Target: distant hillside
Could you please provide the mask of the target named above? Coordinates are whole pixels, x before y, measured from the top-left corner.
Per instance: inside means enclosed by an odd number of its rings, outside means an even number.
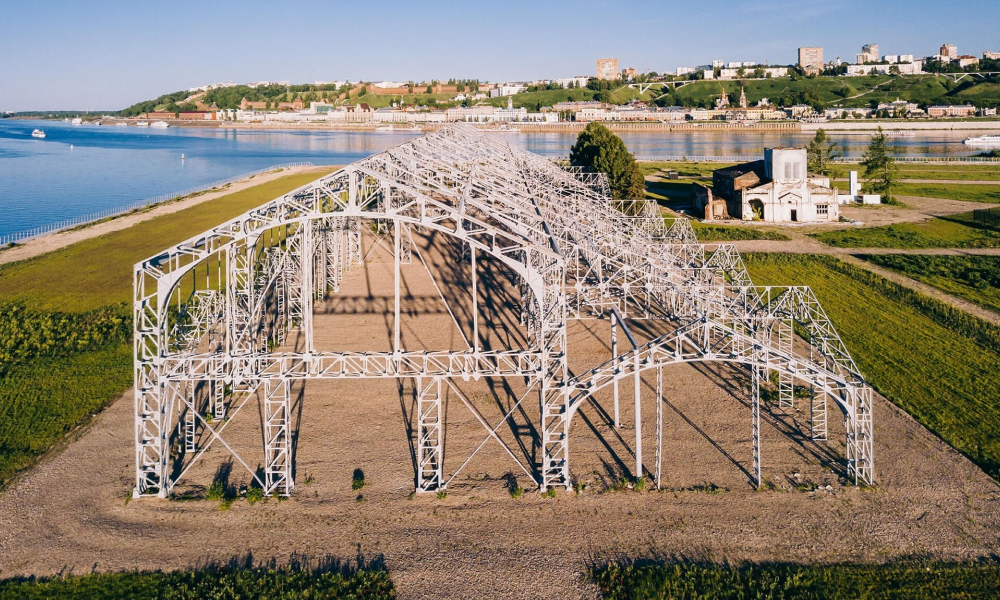
[[[951,76],[927,74],[922,76],[808,77],[799,76],[758,80],[705,80],[688,83],[677,88],[654,86],[640,94],[638,89],[625,87],[610,90],[610,101],[621,104],[635,99],[653,101],[662,106],[711,107],[722,93],[737,97],[744,85],[748,102],[754,104],[763,98],[778,106],[809,104],[819,109],[833,107],[868,107],[882,102],[900,99],[924,105],[973,103],[979,107],[1000,107],[1000,76],[984,81],[968,77],[957,83]],[[336,86],[307,84],[288,86],[274,84],[255,88],[243,85],[194,93],[176,92],[133,105],[120,112],[123,117],[156,110],[179,112],[197,109],[195,101],[224,109],[238,108],[243,97],[251,101],[289,102],[300,97],[307,106],[310,101],[334,102],[343,94],[351,92],[350,102],[366,102],[375,107],[389,106],[399,95],[376,95],[377,89],[367,85],[363,96],[351,85]],[[524,92],[513,96],[513,105],[533,110],[567,100],[592,100],[600,96],[596,91],[584,88]],[[418,94],[403,97],[408,104],[436,102],[438,106],[452,106],[459,103],[448,101],[454,94]],[[506,106],[508,97],[486,99],[490,105]]]
[[[939,104],[961,104],[972,102],[980,107],[1000,107],[1000,80],[984,81],[967,78],[957,83],[950,77],[939,75],[904,77],[882,76],[848,77],[823,77],[815,78],[799,77],[759,80],[699,81],[682,86],[660,99],[657,104],[666,105],[674,104],[689,107],[710,107],[721,93],[737,95],[744,84],[748,103],[753,104],[763,98],[768,98],[772,104],[783,106],[798,104],[809,104],[818,108],[841,107],[868,107],[873,104],[900,99],[924,105]]]

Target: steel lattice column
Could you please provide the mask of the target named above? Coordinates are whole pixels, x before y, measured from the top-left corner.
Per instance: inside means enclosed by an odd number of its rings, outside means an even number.
[[[437,377],[431,378],[419,378],[415,380],[417,396],[417,422],[416,426],[417,448],[417,492],[436,491],[444,486],[443,469],[443,444],[444,422],[442,412],[441,379]]]
[[[264,380],[264,443],[265,465],[265,494],[269,495],[275,493],[288,497],[293,487],[293,483],[291,475],[290,416],[290,382],[286,380]]]

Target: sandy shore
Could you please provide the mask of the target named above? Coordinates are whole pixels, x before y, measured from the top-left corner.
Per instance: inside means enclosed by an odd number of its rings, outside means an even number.
[[[175,212],[291,174],[313,171],[327,171],[330,167],[293,167],[250,177],[206,193],[197,194],[159,204],[148,210],[126,214],[120,217],[86,226],[56,232],[31,239],[15,247],[0,250],[0,264],[24,260],[68,246],[77,242],[127,228],[155,217]]]

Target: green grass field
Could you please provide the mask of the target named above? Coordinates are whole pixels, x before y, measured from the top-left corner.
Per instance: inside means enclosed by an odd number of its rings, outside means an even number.
[[[941,600],[945,599],[984,600],[996,598],[1000,592],[1000,566],[996,562],[978,563],[902,563],[883,565],[807,565],[780,563],[736,565],[686,562],[612,565],[591,569],[591,576],[600,589],[605,600],[648,600],[661,599],[682,600],[845,600],[867,599],[890,600]]]
[[[733,166],[733,163],[695,162],[688,162],[684,161],[676,162],[645,162],[641,161],[639,164],[644,175],[651,175],[660,171],[675,170],[681,177],[704,178],[711,179],[712,175],[715,170]]]
[[[293,564],[287,567],[232,565],[166,573],[142,571],[110,573],[95,573],[48,578],[17,578],[0,580],[0,600],[200,600],[205,599],[248,600],[262,598],[281,600],[369,600],[394,599],[395,592],[387,571],[380,563],[354,569],[332,562],[312,569]]]
[[[971,212],[946,217],[934,218],[920,223],[907,223],[876,227],[838,230],[810,235],[827,245],[842,248],[888,248],[911,249],[936,248],[993,248],[1000,247],[1000,231],[977,223],[972,218]]]
[[[942,198],[970,202],[993,203],[1000,204],[1000,185],[968,184],[936,184],[900,183],[893,191],[893,196],[915,196],[933,198]]]
[[[892,254],[864,255],[865,260],[900,273],[933,286],[943,291],[968,300],[993,311],[1000,312],[1000,256],[936,256]]]
[[[1000,164],[984,165],[948,165],[932,164],[922,165],[900,164],[898,174],[901,179],[919,179],[942,180],[973,181],[977,180],[984,181],[995,181],[1000,182]]]
[[[765,240],[786,241],[790,239],[785,235],[776,231],[747,226],[730,226],[709,224],[693,221],[692,226],[699,242],[705,243],[750,240]]]
[[[834,324],[865,377],[877,391],[916,418],[919,422],[976,463],[995,478],[1000,478],[1000,378],[995,376],[1000,369],[1000,328],[884,279],[868,271],[827,256],[747,254],[744,262],[757,285],[806,285],[811,287]]]
[[[315,179],[319,173],[290,175],[118,231],[82,242],[36,258],[0,267],[0,486],[18,472],[30,466],[46,450],[132,385],[131,300],[133,263]]]

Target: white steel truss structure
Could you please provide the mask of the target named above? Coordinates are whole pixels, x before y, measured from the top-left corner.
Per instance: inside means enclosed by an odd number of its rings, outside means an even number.
[[[660,393],[664,365],[710,361],[738,364],[752,373],[753,479],[761,485],[760,415],[761,381],[776,372],[780,405],[792,406],[796,383],[811,390],[812,439],[826,440],[828,398],[845,417],[847,474],[856,482],[874,484],[872,407],[873,395],[815,296],[805,287],[770,288],[753,285],[738,253],[729,244],[699,245],[687,220],[665,222],[655,204],[633,203],[630,217],[615,209],[604,177],[568,170],[467,126],[453,125],[356,162],[136,264],[135,270],[135,496],[166,495],[213,443],[227,448],[268,494],[290,495],[293,485],[291,386],[301,379],[410,378],[416,390],[414,435],[416,491],[436,491],[448,485],[444,468],[444,391],[460,394],[453,378],[522,378],[531,396],[538,401],[537,456],[525,465],[494,431],[489,432],[542,490],[571,486],[569,436],[574,414],[591,395],[609,385],[614,390],[615,422],[618,426],[618,382],[654,369]],[[463,351],[403,347],[400,332],[400,266],[413,260],[413,235],[429,232],[451,237],[463,244],[473,265],[471,299],[479,301],[474,262],[485,257],[503,264],[518,290],[525,347],[499,350],[482,349],[477,332]],[[384,352],[333,352],[317,350],[313,342],[313,303],[339,290],[346,271],[363,260],[361,239],[364,228],[379,235],[394,258],[393,348]],[[610,318],[613,359],[579,374],[568,369],[567,324],[569,320]],[[233,450],[222,434],[251,398],[259,401],[264,459],[256,470]],[[638,343],[627,324],[645,318],[669,325],[669,333]],[[636,385],[636,474],[642,474],[640,385]],[[662,457],[662,406],[658,402],[655,480],[659,486]],[[281,349],[290,330],[305,341],[295,352]],[[619,331],[629,343],[626,351],[619,350]]]

